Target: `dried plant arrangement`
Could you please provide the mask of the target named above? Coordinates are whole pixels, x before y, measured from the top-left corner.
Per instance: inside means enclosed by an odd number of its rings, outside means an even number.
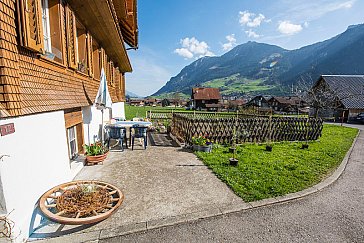
[[[57,186],[46,192],[41,198],[39,202],[42,213],[51,220],[57,222],[64,224],[89,224],[98,222],[110,216],[114,212],[115,212],[122,202],[124,197],[121,191],[113,185],[99,181],[74,181]]]

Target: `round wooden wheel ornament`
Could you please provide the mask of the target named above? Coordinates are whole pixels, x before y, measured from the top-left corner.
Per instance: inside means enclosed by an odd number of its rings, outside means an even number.
[[[63,224],[79,225],[84,224],[92,224],[104,220],[117,210],[123,201],[124,197],[123,193],[116,187],[110,184],[100,181],[89,181],[84,180],[80,181],[75,181],[62,184],[55,187],[43,194],[39,201],[40,209],[44,215],[53,221]]]

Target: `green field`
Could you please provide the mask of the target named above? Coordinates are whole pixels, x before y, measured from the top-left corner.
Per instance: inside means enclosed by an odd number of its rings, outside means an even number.
[[[274,85],[268,85],[264,84],[264,80],[262,79],[258,79],[254,80],[245,78],[240,76],[239,74],[236,74],[231,76],[223,78],[211,80],[202,84],[203,87],[207,87],[218,88],[220,89],[221,94],[226,95],[237,93],[247,93],[267,91],[276,88]]]
[[[152,111],[155,110],[185,110],[185,108],[176,107],[163,107],[157,106],[159,107],[143,106],[131,106],[126,104],[125,106],[125,110],[126,120],[130,120],[135,117],[139,117],[144,118],[146,117],[146,112],[152,110]]]
[[[301,150],[301,142],[285,142],[273,144],[273,151],[269,152],[265,151],[265,145],[253,144],[240,145],[237,150],[238,166],[234,167],[229,165],[229,159],[232,155],[228,151],[228,147],[219,146],[210,153],[196,152],[199,158],[223,181],[238,195],[245,201],[252,201],[279,196],[294,192],[300,191],[316,184],[333,172],[341,162],[352,143],[358,131],[355,129],[331,125],[324,125],[322,137],[317,141],[309,142],[309,150]]]

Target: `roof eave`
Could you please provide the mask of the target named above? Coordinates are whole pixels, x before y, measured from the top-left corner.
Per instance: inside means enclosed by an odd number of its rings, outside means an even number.
[[[68,0],[68,2],[77,17],[96,39],[105,50],[107,54],[115,63],[119,67],[121,72],[131,72],[132,70],[131,64],[125,48],[124,42],[117,19],[113,4],[111,0],[85,0],[81,1],[73,0]]]

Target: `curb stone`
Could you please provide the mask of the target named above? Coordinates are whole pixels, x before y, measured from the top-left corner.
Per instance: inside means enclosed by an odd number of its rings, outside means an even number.
[[[320,191],[331,185],[341,176],[344,171],[351,156],[354,147],[361,132],[359,130],[351,146],[340,165],[334,172],[333,174],[321,182],[311,187],[298,192],[292,193],[282,196],[271,198],[261,200],[247,203],[243,202],[234,203],[222,208],[212,208],[207,210],[181,215],[132,224],[124,225],[114,229],[108,229],[100,230],[97,235],[96,232],[87,232],[74,235],[64,236],[61,237],[38,240],[35,242],[65,242],[66,239],[79,240],[85,240],[83,242],[98,242],[98,240],[116,237],[130,234],[138,232],[142,232],[147,230],[160,228],[187,222],[195,221],[200,219],[223,215],[252,209],[262,207],[288,202],[302,198]],[[77,235],[82,237],[77,237]]]

